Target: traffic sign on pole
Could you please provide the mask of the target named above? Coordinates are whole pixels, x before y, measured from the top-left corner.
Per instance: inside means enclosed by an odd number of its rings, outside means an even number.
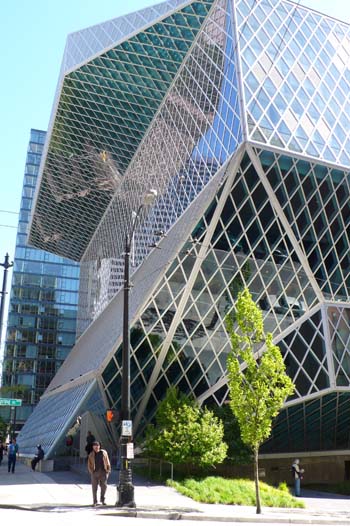
[[[22,401],[23,400],[19,399],[1,398],[0,399],[0,406],[20,406],[22,405]]]

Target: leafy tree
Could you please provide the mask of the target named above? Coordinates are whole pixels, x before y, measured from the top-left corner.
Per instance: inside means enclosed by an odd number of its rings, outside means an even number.
[[[149,425],[146,430],[145,448],[148,454],[158,457],[176,464],[180,463],[197,465],[203,467],[222,462],[226,456],[227,446],[223,441],[223,424],[209,409],[202,410],[194,400],[190,400],[187,396],[179,392],[177,388],[172,387],[167,390],[165,399],[160,402],[156,414],[156,425]]]
[[[214,414],[216,416],[222,421],[224,428],[224,442],[228,445],[227,460],[235,464],[249,464],[252,460],[252,449],[242,441],[240,429],[237,419],[228,404],[210,407]]]
[[[5,421],[4,421],[2,417],[0,417],[0,439],[4,441],[6,438],[8,430],[8,426]]]
[[[257,513],[261,513],[261,509],[258,474],[258,461],[259,447],[270,435],[273,420],[281,409],[286,398],[294,392],[294,384],[285,371],[285,367],[280,350],[273,342],[271,333],[264,334],[262,311],[254,302],[249,291],[246,287],[238,296],[234,319],[227,317],[226,322],[231,342],[232,350],[227,361],[230,396],[230,406],[239,423],[243,442],[252,448],[254,460],[254,477],[255,481]],[[245,366],[241,370],[242,362]]]

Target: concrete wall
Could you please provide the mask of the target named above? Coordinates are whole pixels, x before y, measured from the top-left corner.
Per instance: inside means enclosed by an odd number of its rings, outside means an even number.
[[[289,485],[293,485],[291,466],[295,459],[299,458],[301,467],[305,470],[302,483],[306,485],[315,483],[321,484],[342,482],[346,480],[350,480],[350,451],[343,451],[336,454],[334,452],[322,453],[324,452],[300,453],[290,455],[284,454],[279,457],[270,455],[262,455],[259,459],[259,474],[260,480],[277,486],[280,482],[285,482]],[[215,474],[219,476],[254,479],[253,464],[241,465],[235,465],[223,464],[216,467]]]
[[[259,460],[260,467],[264,469],[266,475],[262,480],[273,484],[277,484],[282,481],[286,481],[288,484],[292,482],[291,466],[295,458],[299,458],[301,467],[305,470],[303,477],[303,484],[320,483],[331,483],[342,482],[350,479],[350,450],[349,453],[340,455],[335,454],[323,455],[319,455],[313,454],[309,456],[302,454],[292,456],[284,458],[263,458]]]

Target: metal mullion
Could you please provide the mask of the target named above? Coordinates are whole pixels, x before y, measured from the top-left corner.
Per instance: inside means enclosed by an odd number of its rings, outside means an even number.
[[[122,121],[130,122],[130,126],[127,126],[127,129],[132,128],[131,124],[134,124],[133,128],[134,127],[137,129],[135,122],[137,120],[138,125],[147,126],[147,124],[141,120],[137,119],[138,115],[145,117],[142,113],[139,113],[133,110],[134,118],[122,115],[123,110],[127,114],[132,112],[125,110],[121,109],[123,108],[118,108],[111,106],[109,107],[112,108],[116,111],[116,115],[112,115],[101,110],[96,110],[90,109],[95,113],[97,121],[101,119],[101,117],[97,117],[96,113],[100,114],[105,115],[117,122],[120,128],[122,128],[125,126],[119,123],[119,119],[124,120]],[[66,107],[70,114],[79,116],[78,120],[86,113],[88,109],[86,105],[82,105],[77,101],[84,100],[76,98],[76,103],[62,103],[61,108]],[[84,112],[78,112],[74,110],[79,107]],[[109,120],[105,122],[110,122]]]
[[[128,90],[124,90],[118,86],[114,87],[107,86],[101,86],[97,81],[93,82],[85,80],[82,80],[78,82],[89,87],[95,87],[102,91],[107,90],[112,93],[105,92],[107,93],[102,94],[90,89],[85,91],[75,86],[74,87],[70,86],[67,89],[71,90],[71,95],[76,97],[75,92],[86,93],[91,98],[93,94],[100,98],[105,98],[108,100],[121,100],[119,96],[120,94],[124,96],[128,95],[134,97],[136,101],[137,101],[137,98],[144,100],[155,100],[151,96],[138,94]],[[132,84],[125,81],[120,81],[121,84],[125,84],[127,87]],[[139,102],[135,103],[139,105],[144,106]],[[149,88],[149,91],[153,91],[153,89]],[[103,102],[94,101],[97,103],[101,103]],[[96,77],[97,80],[101,77]],[[102,103],[106,105],[108,104]]]
[[[160,87],[155,85],[155,81],[153,78],[138,74],[124,73],[124,76],[130,77],[130,80],[126,81],[126,80],[122,78],[118,79],[113,79],[113,83],[117,85],[119,84],[136,87],[143,90],[146,89],[152,91],[160,91]],[[109,90],[113,92],[118,88],[114,88],[110,85],[106,86],[106,84],[109,84],[108,80],[105,76],[101,75],[99,76],[95,74],[90,73],[88,74],[84,74],[84,77],[97,79],[95,83],[88,80],[77,78],[69,78],[71,84],[87,83],[89,85],[95,86],[100,89]],[[151,87],[145,82],[140,86],[137,81],[137,79],[145,80],[154,85]],[[163,84],[169,84],[164,80],[161,81]],[[165,85],[164,90],[168,87]],[[98,82],[99,78],[101,82]]]
[[[298,258],[304,269],[311,285],[319,302],[322,302],[323,295],[311,269],[309,265],[308,260],[305,256],[284,213],[284,212],[278,201],[270,184],[266,177],[259,158],[255,153],[250,144],[247,147],[247,152],[251,160],[264,187],[270,201],[281,222],[286,234],[291,242],[293,248],[297,254]]]
[[[88,86],[95,87],[102,91],[107,90],[107,89],[113,93],[106,93],[102,94],[92,90],[86,90],[90,94],[95,93],[96,96],[100,97],[102,96],[114,100],[114,99],[119,100],[117,96],[113,92],[122,93],[130,93],[134,95],[133,91],[128,91],[128,89],[123,90],[118,86],[115,88],[110,87],[102,86],[97,81],[100,77],[95,77],[96,81],[95,83],[90,81],[84,80],[75,81],[76,83],[85,84]],[[142,88],[150,92],[154,92],[159,93],[159,87],[151,87],[143,84]],[[86,92],[77,87],[70,85],[64,89],[72,89],[72,95],[75,96],[74,94],[75,90],[84,94]],[[131,86],[136,86],[132,82],[128,82],[124,80],[118,81],[120,85],[124,85],[128,88]],[[136,76],[139,78],[143,78],[148,79],[147,77]],[[152,98],[151,97],[145,96],[144,99]],[[137,89],[141,87],[136,84]],[[143,95],[137,95],[141,97]]]
[[[139,47],[142,47],[143,52],[139,53],[135,50],[131,51],[131,50],[118,49],[116,55],[112,57],[108,57],[108,61],[112,64],[122,64],[126,66],[131,65],[135,68],[140,68],[140,67],[151,70],[155,69],[167,73],[173,69],[174,63],[173,59],[164,57],[161,53],[164,53],[164,50],[178,53],[180,55],[184,55],[185,51],[169,48],[171,47],[161,46],[154,44],[146,44],[142,42],[135,44]],[[142,57],[151,63],[155,59],[150,54],[146,52],[148,47],[157,51],[156,60],[160,62],[163,68],[156,67],[152,65],[144,64],[142,61]],[[102,61],[101,65],[96,65],[96,67],[104,69],[107,66],[104,66]],[[122,60],[119,55],[123,55],[131,60]],[[131,56],[134,56],[139,60],[136,62],[132,60]],[[188,41],[189,45],[192,42]],[[119,73],[120,70],[116,69]]]
[[[78,128],[72,127],[71,130],[72,130],[70,134],[75,136],[81,138],[82,142],[86,140],[86,137],[89,137],[96,145],[96,137],[95,133],[88,133],[83,133],[85,134],[78,133]],[[104,131],[103,137],[106,141],[107,138],[113,140],[114,143],[116,138],[112,138],[110,131],[107,134],[105,128],[99,128]],[[125,146],[125,150],[128,144],[133,147],[136,147],[132,142],[128,142],[124,135],[123,142]],[[81,144],[81,148],[79,150],[75,149],[75,151],[81,155],[82,153],[83,144]],[[97,128],[92,125],[93,124],[85,125],[95,130]],[[116,140],[121,143],[122,138],[120,137]],[[120,145],[118,148],[118,152],[122,151]],[[100,143],[99,147],[101,147],[101,138],[98,142]],[[115,150],[116,146],[113,146],[113,150]],[[129,155],[124,158],[129,159]],[[54,137],[60,137],[55,134]],[[122,155],[118,155],[119,159]],[[65,135],[62,136],[65,137]],[[86,132],[86,127],[85,130]],[[97,144],[96,147],[97,149]]]
[[[197,129],[201,136],[203,135],[202,131],[197,122],[197,118],[193,118],[189,108],[185,107],[184,111],[180,108],[179,110],[178,106],[174,115],[175,119],[172,119],[174,123],[178,122],[182,122],[182,126],[187,130],[188,135],[193,142],[193,133],[191,133],[189,126],[191,124]],[[193,106],[197,105],[195,100],[192,96],[192,93],[187,90],[184,94],[184,89],[179,89],[178,85],[174,85],[173,89],[178,95],[182,99],[186,93],[190,94],[191,98],[188,102]],[[204,115],[204,120],[208,123],[208,118]],[[185,145],[182,139],[182,134],[180,134],[180,138]],[[170,111],[168,109],[169,115],[172,115]]]
[[[162,79],[154,79],[151,75],[147,76],[136,71],[135,72],[125,71],[121,71],[117,70],[117,74],[121,76],[127,76],[132,79],[139,78],[144,78],[152,82],[158,81],[156,82],[168,83],[169,81]],[[110,79],[103,75],[103,71],[111,71],[106,68],[95,68],[97,69],[101,69],[101,74],[97,76],[97,72],[84,72],[84,76],[89,77],[94,77],[98,79],[102,79],[105,83],[109,80],[114,83],[123,82],[123,79]],[[145,69],[150,71],[157,71],[156,67],[150,68],[152,67],[145,67],[139,66],[139,68]],[[133,84],[132,80],[129,84]],[[78,79],[74,80],[83,81]],[[156,88],[159,90],[159,87]]]
[[[202,264],[201,260],[202,256],[207,252],[207,248],[202,247],[199,252],[198,257],[195,262],[184,289],[182,291],[182,296],[177,309],[176,315],[173,319],[168,331],[167,335],[163,343],[163,347],[158,359],[158,363],[154,369],[148,384],[148,387],[143,401],[138,410],[135,420],[135,428],[137,426],[151,394],[151,391],[156,381],[172,340],[183,313],[186,304],[199,270]],[[243,154],[242,150],[231,163],[231,174],[227,177],[224,189],[221,195],[212,219],[206,234],[206,238],[210,238],[214,229],[222,208],[226,200],[228,192],[232,184],[231,180],[236,174],[237,168]]]
[[[91,103],[102,106],[106,108],[112,108],[114,111],[119,113],[123,111],[127,113],[131,111],[122,107],[124,106],[115,106],[111,104],[108,105],[101,101],[93,101],[89,96],[89,99],[83,96],[81,96],[76,93],[72,95],[76,101],[80,102],[79,106],[83,109],[85,109],[87,103]],[[134,105],[149,110],[152,114],[156,109],[149,106],[143,106],[134,104]],[[60,106],[65,105],[68,107],[78,105],[72,101],[73,102],[63,102]],[[119,102],[121,100],[115,97],[110,97],[109,100],[115,100]],[[135,115],[145,115],[141,113],[137,113],[134,111]],[[128,105],[132,108],[133,106],[129,101]],[[98,95],[100,99],[102,95]],[[82,91],[82,95],[85,93]],[[102,96],[105,97],[105,95]],[[134,120],[136,119],[131,119]]]
[[[91,135],[90,133],[83,135],[79,134],[77,129],[73,127],[71,132],[70,135],[73,135],[82,139],[86,139],[86,136],[90,137],[91,139],[92,140],[96,142],[96,138],[95,135]],[[56,138],[60,138],[61,137],[65,138],[67,136],[65,135],[60,135],[56,133],[56,134],[52,135]],[[81,149],[74,148],[74,153],[75,151],[77,155],[81,155]],[[126,160],[129,157],[125,157]],[[82,156],[86,155],[87,154],[83,154]],[[119,149],[118,147],[118,151],[120,151]],[[115,148],[116,147],[112,148],[115,149]],[[105,136],[106,138],[106,133]]]
[[[172,58],[167,58],[163,56],[159,55],[156,59],[164,63],[164,69],[160,71],[168,72],[170,71],[166,65],[167,63],[172,66],[174,65],[174,60],[170,59]],[[137,57],[143,57],[150,61],[152,61],[152,57],[151,56],[145,53],[138,53],[135,51],[127,51],[123,50],[123,52],[126,56],[133,55]],[[159,46],[153,46],[155,47],[163,52],[165,51],[163,50],[170,50],[170,48],[163,48]],[[108,59],[112,62],[114,62],[118,63],[118,59],[116,57],[112,57]],[[143,65],[142,62],[139,62],[138,65],[141,66]],[[186,52],[180,52],[176,51],[180,54],[184,54]],[[125,64],[128,64],[130,62],[125,61]],[[170,51],[174,51],[176,50],[172,50]],[[139,45],[141,44],[136,44]],[[151,66],[146,66],[149,67]]]
[[[104,114],[106,117],[106,119],[102,119],[98,114],[93,117],[88,116],[83,114],[86,112],[86,108],[82,108],[84,111],[84,113],[77,113],[70,109],[70,117],[66,117],[66,121],[73,123],[84,121],[85,119],[95,121],[99,123],[107,123],[109,127],[105,128],[100,125],[95,127],[96,129],[105,130],[105,135],[109,135],[111,131],[110,126],[112,121],[107,120],[108,114]],[[129,126],[122,124],[124,125],[118,125],[120,129],[126,128],[129,132],[134,129],[130,126]],[[116,125],[118,121],[119,123],[117,116],[112,119]],[[129,136],[133,136],[136,140],[138,138],[138,134],[132,135],[129,134]],[[125,118],[124,121],[129,122],[130,119]],[[80,107],[77,105],[71,106],[75,108]],[[145,127],[147,126],[144,123],[141,124]],[[74,128],[79,129],[79,126]],[[135,130],[140,129],[135,127]],[[117,134],[122,135],[121,132]],[[121,115],[119,118],[122,119]]]

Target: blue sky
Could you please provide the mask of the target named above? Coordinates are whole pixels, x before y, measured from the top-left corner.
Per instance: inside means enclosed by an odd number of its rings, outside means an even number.
[[[4,1],[1,5],[0,39],[1,51],[0,114],[1,131],[0,150],[1,165],[0,216],[0,262],[3,262],[5,253],[9,252],[11,260],[14,256],[16,229],[3,226],[8,225],[17,226],[17,215],[6,213],[1,211],[18,212],[20,203],[23,174],[30,129],[34,128],[46,130],[48,124],[67,34],[92,25],[155,4],[156,0],[17,0],[14,2]],[[345,21],[350,21],[350,3],[340,0],[305,0],[300,3]],[[2,274],[0,270],[0,283],[2,283]]]

